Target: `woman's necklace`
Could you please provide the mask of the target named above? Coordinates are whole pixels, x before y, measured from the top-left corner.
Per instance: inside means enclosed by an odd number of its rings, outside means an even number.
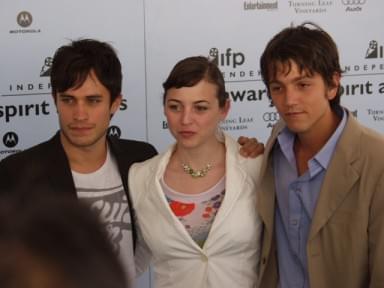
[[[182,163],[182,167],[185,173],[189,174],[192,178],[198,178],[206,176],[208,172],[212,167],[213,166],[209,163],[207,163],[205,167],[203,169],[195,170],[188,164]]]

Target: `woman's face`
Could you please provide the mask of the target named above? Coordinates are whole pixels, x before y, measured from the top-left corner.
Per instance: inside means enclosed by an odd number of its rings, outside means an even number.
[[[175,138],[178,144],[186,148],[195,148],[213,141],[217,141],[216,136],[216,131],[220,121],[224,120],[229,110],[229,100],[223,107],[219,107],[219,103],[217,95],[217,86],[203,79],[192,87],[172,88],[167,91],[164,107],[164,112],[168,122],[168,126],[171,133]]]

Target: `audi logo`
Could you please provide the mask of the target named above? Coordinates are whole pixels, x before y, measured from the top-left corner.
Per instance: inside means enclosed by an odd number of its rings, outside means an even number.
[[[278,112],[265,112],[263,115],[263,120],[266,122],[274,122],[279,120],[280,118]]]
[[[366,3],[366,0],[342,0],[342,3],[345,5],[362,5]]]

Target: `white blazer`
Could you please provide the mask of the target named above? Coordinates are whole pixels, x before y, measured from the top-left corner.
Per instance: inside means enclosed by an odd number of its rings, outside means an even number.
[[[225,134],[226,158],[226,192],[221,206],[215,218],[203,248],[198,246],[178,219],[171,210],[160,185],[160,182],[175,146],[170,147],[166,152],[144,162],[134,164],[129,171],[129,186],[134,207],[144,243],[139,243],[136,258],[138,271],[145,269],[147,263],[144,254],[149,253],[152,257],[155,279],[155,287],[160,288],[194,288],[211,287],[215,288],[256,287],[260,248],[261,223],[256,210],[256,189],[262,157],[251,159],[243,158],[238,151],[239,147],[235,140]],[[144,245],[149,250],[143,251]]]

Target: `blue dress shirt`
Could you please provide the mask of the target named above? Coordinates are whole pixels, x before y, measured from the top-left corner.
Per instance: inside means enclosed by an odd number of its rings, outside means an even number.
[[[277,208],[275,211],[275,227],[277,246],[279,277],[279,288],[309,288],[306,246],[310,229],[312,219],[325,174],[338,140],[345,126],[347,115],[343,109],[336,112],[343,118],[337,128],[328,141],[316,155],[308,161],[308,169],[303,175],[298,176],[294,151],[295,135],[286,127],[279,135],[272,154],[275,180],[277,203]]]

